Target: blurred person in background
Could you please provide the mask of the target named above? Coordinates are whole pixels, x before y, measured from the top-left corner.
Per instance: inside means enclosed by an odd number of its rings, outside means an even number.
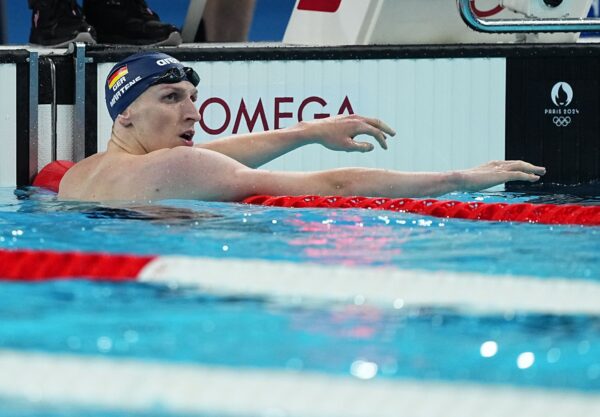
[[[195,38],[195,42],[214,42],[218,43],[235,42],[246,42],[253,18],[256,0],[208,0],[203,13],[203,18]]]
[[[30,36],[30,44],[55,47],[62,47],[74,42],[139,45],[157,45],[174,46],[179,45],[182,41],[179,29],[172,24],[161,22],[159,17],[153,10],[149,8],[145,0],[83,0],[83,7],[79,6],[75,0],[28,0],[29,6],[32,11],[32,20]]]
[[[163,46],[176,46],[182,43],[181,31],[172,24],[161,21],[157,13],[152,10],[144,0],[83,0],[83,7],[79,6],[76,0],[28,0],[29,7],[32,11],[31,31],[29,40],[30,44],[53,47],[63,47],[72,42]],[[202,19],[195,38],[195,42],[243,42],[247,41],[255,6],[255,0],[207,0]]]

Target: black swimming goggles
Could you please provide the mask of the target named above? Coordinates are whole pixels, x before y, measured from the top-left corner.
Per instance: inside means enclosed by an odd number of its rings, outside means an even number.
[[[163,84],[173,84],[186,80],[196,86],[200,83],[200,78],[196,71],[190,67],[174,67],[169,69],[162,75],[153,82],[152,85]]]

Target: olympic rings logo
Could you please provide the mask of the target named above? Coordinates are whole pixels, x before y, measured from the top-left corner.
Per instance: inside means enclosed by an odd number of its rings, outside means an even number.
[[[567,127],[571,122],[572,121],[570,116],[554,116],[552,120],[554,124],[558,127]]]

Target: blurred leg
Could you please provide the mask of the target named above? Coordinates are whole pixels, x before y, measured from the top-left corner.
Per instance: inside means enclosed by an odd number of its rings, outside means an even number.
[[[255,4],[255,0],[208,0],[204,11],[203,18],[206,34],[206,40],[209,42],[244,42],[248,40],[248,35],[254,12]]]

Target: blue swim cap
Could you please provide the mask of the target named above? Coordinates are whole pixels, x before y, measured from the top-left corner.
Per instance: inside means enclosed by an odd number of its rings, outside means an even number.
[[[176,59],[164,53],[152,52],[141,52],[128,57],[114,66],[108,75],[105,85],[105,97],[108,110],[113,121],[137,98],[152,85],[162,83],[174,83],[186,79],[196,86],[200,79],[193,69],[184,66]]]

